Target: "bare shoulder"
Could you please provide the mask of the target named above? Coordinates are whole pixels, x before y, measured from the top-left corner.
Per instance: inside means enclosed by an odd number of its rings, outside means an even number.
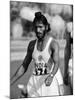
[[[52,39],[51,44],[51,48],[56,50],[57,49],[59,48],[58,42],[54,39]]]
[[[36,40],[33,40],[29,42],[28,49],[29,51],[33,51],[35,43],[36,43]]]
[[[34,46],[36,41],[37,40],[32,40],[29,42],[29,46]]]

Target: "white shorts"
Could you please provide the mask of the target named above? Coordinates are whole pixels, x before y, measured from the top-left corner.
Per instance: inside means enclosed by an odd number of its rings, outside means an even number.
[[[34,97],[45,96],[53,96],[60,95],[60,89],[59,91],[60,87],[58,87],[62,84],[63,84],[62,76],[60,70],[59,68],[55,76],[54,77],[52,82],[50,86],[46,86],[44,82],[43,83],[38,89],[39,84],[38,86],[39,82],[40,84],[41,79],[41,75],[39,76],[33,75],[31,76],[27,85],[27,90],[30,97]],[[45,77],[47,75],[42,75],[42,77]],[[40,82],[39,80],[40,78]]]

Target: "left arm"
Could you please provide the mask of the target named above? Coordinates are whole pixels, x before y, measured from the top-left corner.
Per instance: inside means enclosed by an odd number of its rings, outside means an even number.
[[[52,57],[54,64],[53,71],[52,69],[51,75],[52,73],[54,77],[58,69],[59,65],[59,47],[57,42],[55,41],[53,41],[52,45],[51,43],[51,48],[53,52]]]
[[[53,79],[54,76],[55,76],[55,74],[56,74],[59,66],[59,46],[58,46],[58,43],[56,41],[52,41],[51,46],[50,46],[50,50],[52,50],[52,55],[51,55],[51,58],[49,59],[48,63],[46,64],[49,69],[51,69],[52,65],[51,65],[52,63],[51,63],[51,60],[54,63],[53,68],[51,72],[49,75],[46,80],[48,81],[48,84],[47,85],[50,85]],[[51,59],[52,59],[52,60]]]

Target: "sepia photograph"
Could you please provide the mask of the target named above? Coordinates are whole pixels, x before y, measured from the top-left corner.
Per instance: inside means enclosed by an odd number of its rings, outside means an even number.
[[[73,95],[73,47],[73,5],[71,4],[65,4],[51,3],[37,2],[17,1],[12,1],[12,0],[9,2],[10,8],[10,56],[10,99],[32,98],[46,97],[50,97],[65,96]]]

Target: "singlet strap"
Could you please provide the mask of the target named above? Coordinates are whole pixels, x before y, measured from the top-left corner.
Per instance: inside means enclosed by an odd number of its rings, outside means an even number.
[[[50,44],[53,39],[54,38],[50,37],[46,45],[45,50],[48,49]]]
[[[34,46],[34,51],[33,52],[37,50],[37,38]]]

